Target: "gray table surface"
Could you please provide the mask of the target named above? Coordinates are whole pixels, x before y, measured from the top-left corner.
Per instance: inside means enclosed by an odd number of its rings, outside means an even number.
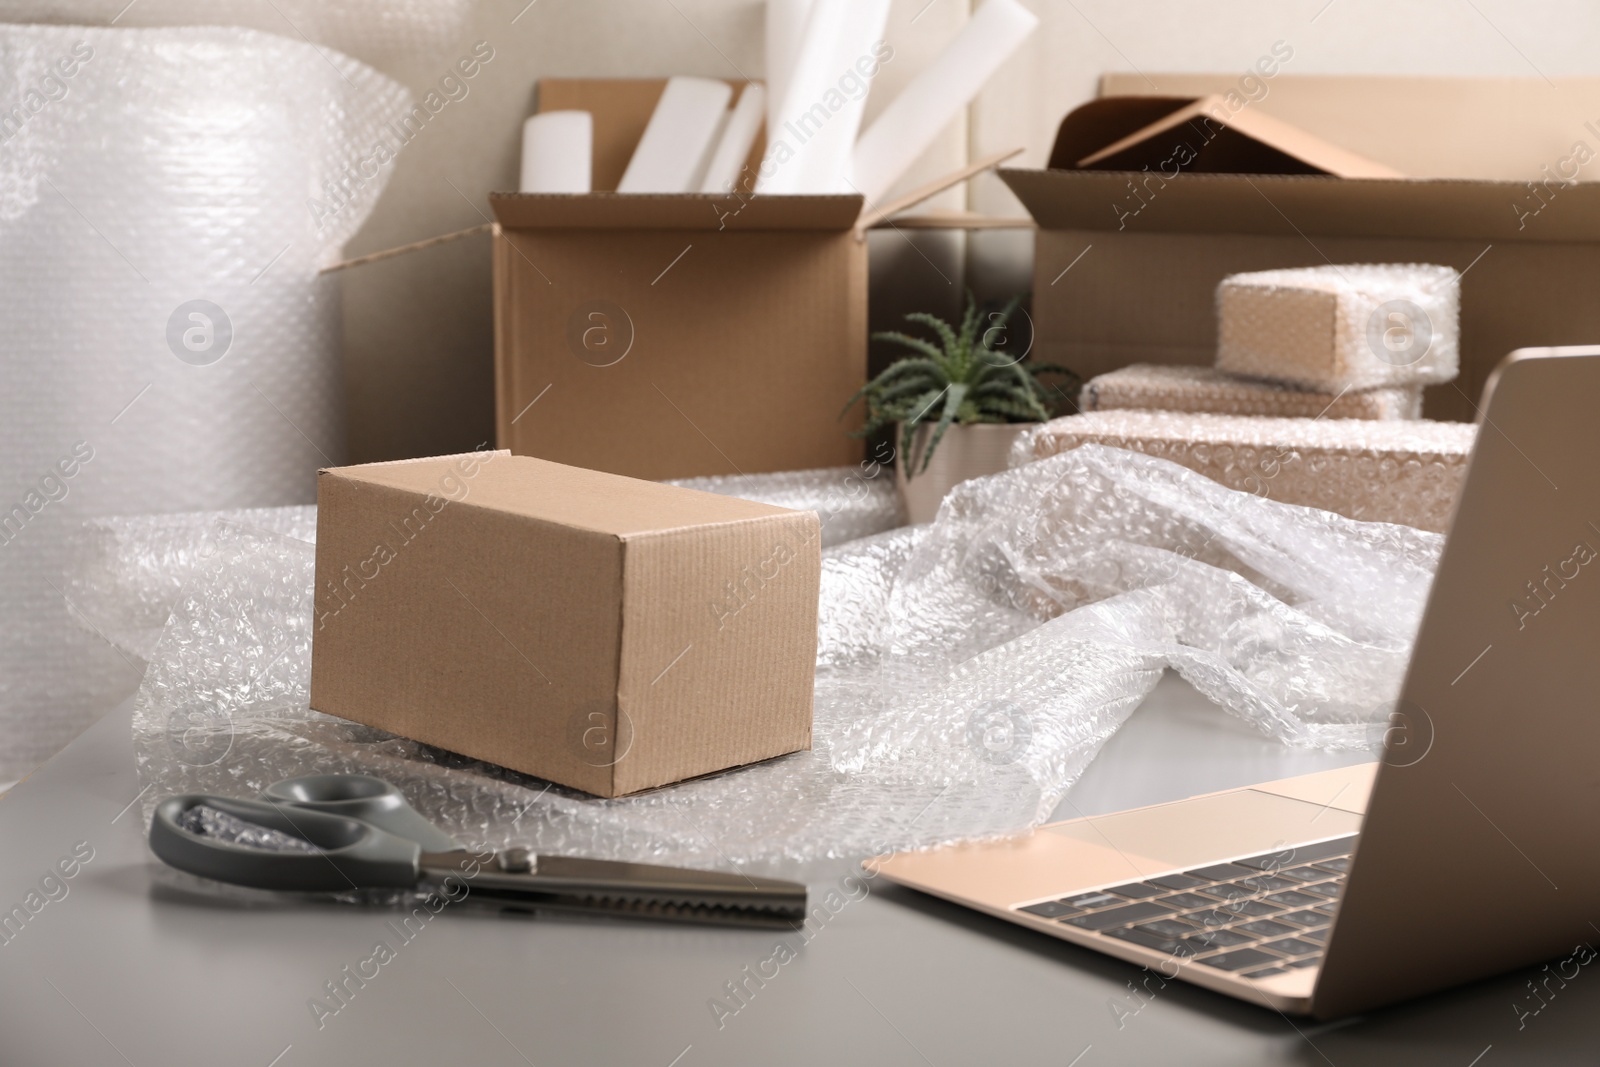
[[[0,948],[0,1065],[305,1067],[315,1064],[629,1064],[664,1067],[722,1064],[1034,1064],[1081,1067],[1115,1064],[1438,1064],[1456,1067],[1594,1062],[1600,979],[1581,974],[1534,1001],[1526,970],[1353,1020],[1318,1026],[1175,983],[1138,997],[1130,988],[1138,969],[897,887],[879,883],[824,922],[791,934],[607,921],[515,918],[446,911],[403,942],[389,924],[399,913],[338,906],[240,904],[172,886],[142,840],[127,706],[110,714],[0,801],[0,910],[20,906],[57,861],[85,841],[94,856]],[[1169,676],[1107,746],[1062,806],[1061,816],[1102,813],[1367,759],[1291,750],[1244,727]],[[337,1013],[318,1020],[307,1003],[373,953],[380,940],[394,953]],[[781,937],[796,954],[739,1006],[724,987],[769,957]],[[739,1010],[716,1016],[713,999]]]

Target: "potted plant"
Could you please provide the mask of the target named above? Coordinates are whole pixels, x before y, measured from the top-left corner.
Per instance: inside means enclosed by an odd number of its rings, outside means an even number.
[[[904,318],[933,330],[938,343],[896,331],[876,333],[872,337],[908,347],[917,354],[898,360],[873,379],[845,405],[846,412],[859,401],[866,403],[866,421],[856,436],[867,436],[893,424],[897,443],[896,480],[911,523],[931,522],[947,490],[962,481],[1005,469],[1012,442],[1030,425],[1050,419],[1060,409],[1075,412],[1079,377],[1065,367],[1027,363],[1003,349],[1007,325],[1023,297],[1013,297],[1001,311],[983,317],[971,292],[959,329],[929,313],[913,312]],[[1046,387],[1038,376],[1055,375],[1063,379]]]

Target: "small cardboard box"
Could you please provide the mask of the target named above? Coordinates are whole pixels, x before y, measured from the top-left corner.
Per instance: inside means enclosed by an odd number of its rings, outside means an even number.
[[[1007,169],[1000,173],[1040,225],[1035,254],[1034,303],[1038,359],[1069,365],[1087,378],[1133,363],[1209,365],[1216,352],[1215,290],[1222,278],[1238,272],[1337,263],[1419,262],[1448,265],[1461,273],[1461,379],[1426,390],[1424,412],[1428,417],[1469,420],[1489,373],[1506,352],[1522,346],[1594,343],[1600,328],[1600,186],[1584,168],[1600,153],[1600,79],[1565,79],[1558,90],[1537,80],[1303,76],[1281,74],[1253,81],[1249,100],[1236,91],[1237,76],[1155,75],[1166,96],[1139,95],[1146,79],[1107,75],[1099,98],[1067,115],[1060,127],[1048,169]]]
[[[868,229],[1009,156],[1008,152],[976,162],[864,213],[860,195],[765,196],[750,192],[766,146],[758,137],[739,189],[728,194],[619,194],[614,191],[666,83],[664,79],[545,79],[538,83],[538,110],[583,109],[593,115],[592,194],[493,194],[497,443],[514,452],[651,480],[850,465],[860,458],[863,443],[848,434],[860,425],[861,411],[840,412],[865,382],[867,369]]]
[[[315,709],[602,796],[617,796],[810,747],[820,561],[817,515],[502,453],[481,453],[330,469],[320,471],[311,705]]]

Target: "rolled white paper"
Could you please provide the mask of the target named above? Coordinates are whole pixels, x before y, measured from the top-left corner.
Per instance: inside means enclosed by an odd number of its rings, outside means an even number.
[[[738,181],[741,169],[753,147],[766,113],[766,93],[761,83],[751,82],[744,87],[738,101],[724,126],[718,141],[709,159],[699,190],[708,193],[722,193],[730,191]]]
[[[871,78],[862,74],[863,65],[875,73],[882,61],[878,51],[886,30],[891,0],[854,0],[843,34],[837,42],[822,102],[831,111],[841,95],[845,101],[815,138],[817,169],[826,175],[824,192],[855,192],[853,181],[853,151],[861,130],[867,97],[872,83]]]
[[[863,133],[853,152],[853,182],[869,202],[882,198],[894,184],[933,143],[937,136],[975,97],[984,84],[1013,53],[1039,22],[1018,0],[987,0],[967,23],[954,41],[927,67],[914,78]]]
[[[701,190],[713,156],[720,145],[732,114],[731,110],[725,109],[716,122],[706,148],[690,176],[687,188],[691,192]]]
[[[680,76],[670,78],[618,186],[618,193],[680,193],[693,191],[695,178],[711,149],[732,95],[732,87],[720,80]]]
[[[587,193],[592,191],[592,152],[593,130],[592,115],[587,111],[559,110],[537,114],[526,120],[523,128],[520,191],[524,193]]]
[[[800,51],[796,57],[776,126],[768,125],[769,151],[757,189],[761,193],[788,194],[850,192],[851,149],[859,129],[870,80],[859,72],[858,63],[878,64],[873,45],[882,38],[888,15],[889,0],[812,0]],[[786,143],[791,153],[780,157],[772,154],[779,140]]]
[[[767,120],[769,129],[776,129],[780,123],[778,109],[782,106],[804,33],[806,22],[813,0],[766,0],[765,43],[767,104]]]

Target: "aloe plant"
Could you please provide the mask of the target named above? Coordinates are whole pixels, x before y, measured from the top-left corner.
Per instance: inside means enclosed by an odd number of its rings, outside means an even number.
[[[1072,411],[1080,379],[1068,368],[1045,364],[1024,364],[991,348],[991,338],[1000,332],[1020,305],[1023,296],[1014,297],[986,323],[971,292],[959,329],[932,314],[917,312],[905,315],[906,320],[932,329],[938,343],[897,331],[874,333],[874,339],[895,342],[918,354],[898,360],[873,379],[844,406],[845,413],[860,400],[866,404],[866,422],[856,436],[868,436],[895,422],[901,425],[900,455],[908,479],[926,468],[939,442],[952,424],[1033,422],[1049,420],[1054,412],[1053,396],[1064,399]],[[937,422],[918,466],[910,454],[917,426]],[[1060,375],[1066,380],[1051,391],[1038,381],[1041,374]]]

